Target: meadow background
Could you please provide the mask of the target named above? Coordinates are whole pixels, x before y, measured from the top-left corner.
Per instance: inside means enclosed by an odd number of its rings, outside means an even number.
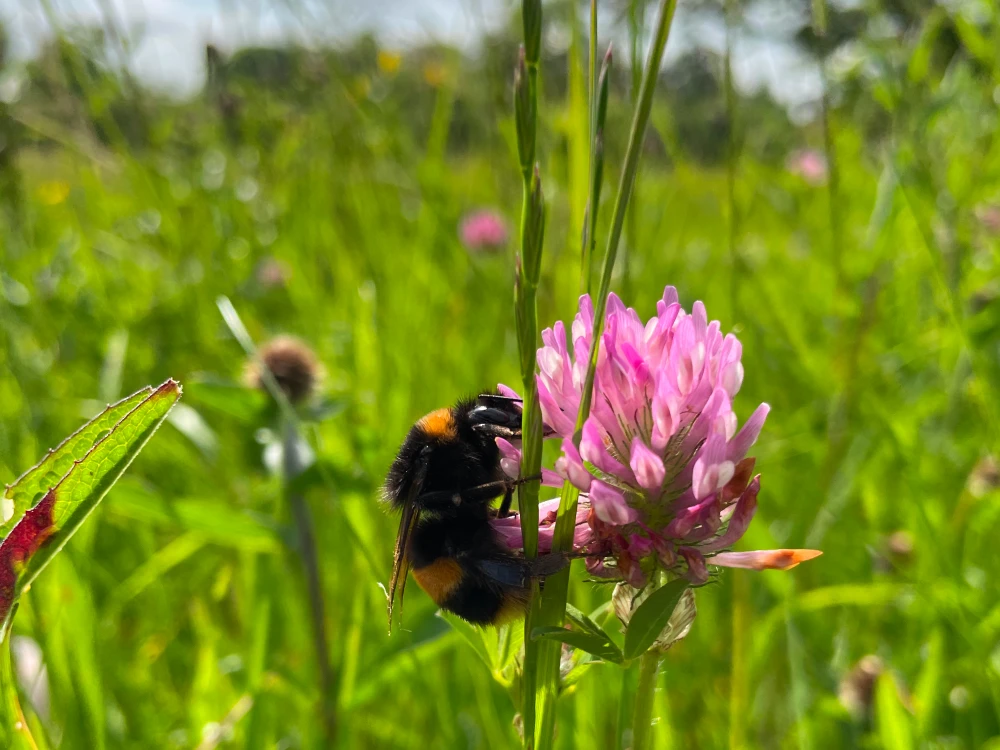
[[[5,10],[42,19],[52,33],[29,57],[0,42],[0,476],[8,483],[107,402],[172,376],[185,384],[185,398],[122,481],[23,599],[13,635],[26,710],[40,745],[64,748],[502,748],[518,744],[511,695],[415,585],[408,587],[404,629],[387,638],[384,597],[397,522],[376,503],[378,485],[408,426],[425,412],[499,382],[518,383],[512,295],[514,240],[494,250],[463,246],[457,226],[471,210],[495,209],[515,236],[521,201],[510,85],[520,31],[516,6],[503,4],[486,36],[467,40],[390,42],[375,34],[241,48],[199,40],[203,83],[183,97],[149,86],[129,64],[144,32],[109,1],[85,24],[58,4],[25,1]],[[825,556],[789,572],[728,571],[698,594],[699,614],[691,634],[668,653],[655,699],[659,748],[1000,748],[1000,469],[994,457],[1000,421],[1000,9],[988,0],[859,0],[812,7],[802,0],[683,0],[660,83],[613,289],[647,317],[666,284],[675,284],[686,307],[698,299],[743,342],[746,379],[735,408],[743,419],[762,400],[773,408],[756,450],[763,483],[759,512],[740,548],[817,547]],[[541,325],[572,317],[580,287],[579,246],[587,193],[586,26],[582,3],[547,1],[538,153],[549,210],[539,303]],[[278,437],[266,397],[239,385],[246,357],[216,307],[228,295],[256,342],[293,333],[313,346],[327,373],[307,431],[317,462],[296,484],[313,511],[326,608],[336,732],[325,729],[306,589],[279,478],[264,456]],[[616,41],[599,237],[605,237],[635,86],[630,61],[643,52],[644,2],[600,2],[602,26]],[[627,747],[617,727],[637,675],[595,664],[560,702],[559,747]],[[727,64],[747,38],[791,50],[819,85],[811,98],[743,86]],[[333,8],[291,1],[275,5],[307,31],[337,23]],[[575,572],[569,601],[590,612],[611,595]],[[270,5],[237,1],[222,5],[265,17]]]

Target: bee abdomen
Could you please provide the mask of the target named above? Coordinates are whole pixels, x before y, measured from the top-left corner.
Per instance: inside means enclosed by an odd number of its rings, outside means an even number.
[[[426,565],[412,570],[413,575],[419,586],[440,606],[445,606],[450,597],[459,589],[463,578],[462,568],[455,559],[441,557]]]
[[[493,586],[489,586],[467,577],[442,604],[444,608],[456,614],[472,624],[498,626],[522,616],[525,610],[524,599],[509,591]]]

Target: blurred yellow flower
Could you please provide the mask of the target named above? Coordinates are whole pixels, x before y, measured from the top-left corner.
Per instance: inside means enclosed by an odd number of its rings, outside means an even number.
[[[441,62],[434,61],[426,63],[423,67],[422,74],[426,83],[433,87],[439,87],[446,81],[448,70]]]
[[[49,181],[41,184],[38,188],[37,193],[39,199],[43,204],[51,206],[57,205],[65,201],[68,196],[70,191],[70,187],[68,183],[63,181]]]
[[[377,66],[382,73],[389,75],[395,74],[399,68],[401,63],[402,57],[398,52],[386,50],[379,50],[377,57]]]

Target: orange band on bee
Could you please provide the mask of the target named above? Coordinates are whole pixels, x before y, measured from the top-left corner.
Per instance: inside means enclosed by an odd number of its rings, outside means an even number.
[[[441,605],[451,595],[461,582],[463,574],[459,563],[449,558],[439,558],[431,564],[417,569],[412,569],[413,576],[418,584],[437,604]]]
[[[426,415],[417,422],[417,426],[430,437],[445,440],[454,439],[457,435],[457,428],[451,410],[446,408],[442,408],[434,411]]]

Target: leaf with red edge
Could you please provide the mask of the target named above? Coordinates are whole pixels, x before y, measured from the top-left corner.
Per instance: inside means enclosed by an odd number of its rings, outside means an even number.
[[[74,461],[84,458],[99,439],[109,431],[138,405],[154,391],[149,387],[106,408],[104,412],[85,424],[54,449],[50,450],[43,460],[5,488],[0,504],[0,540],[6,538],[28,509],[39,502],[44,495],[72,468]]]
[[[182,393],[178,382],[169,380],[155,390],[148,388],[111,407],[82,428],[8,489],[13,498],[20,492],[30,493],[36,499],[55,468],[61,466],[67,456],[72,457],[67,470],[10,528],[0,544],[0,620],[5,622],[18,598],[45,565],[62,547],[121,475],[163,421]],[[80,451],[86,439],[91,439],[89,449]],[[117,421],[109,424],[109,415],[117,416]]]

